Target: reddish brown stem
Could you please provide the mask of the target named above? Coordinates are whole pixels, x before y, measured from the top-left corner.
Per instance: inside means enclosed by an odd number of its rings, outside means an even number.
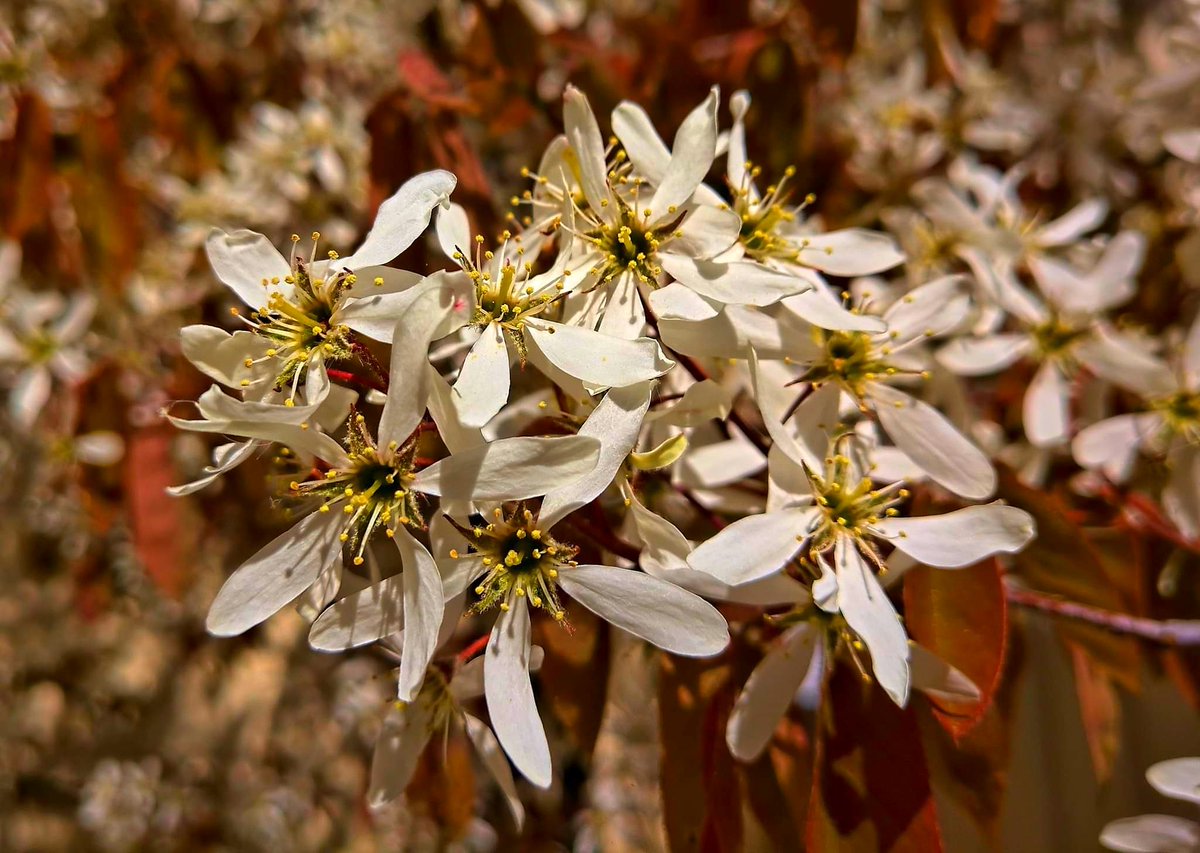
[[[1159,505],[1147,496],[1133,492],[1121,492],[1110,483],[1106,482],[1100,486],[1099,494],[1111,505],[1121,510],[1126,526],[1134,531],[1149,533],[1159,537],[1182,549],[1195,553],[1200,553],[1200,541],[1190,539],[1183,535],[1167,517]]]
[[[770,449],[765,440],[756,429],[752,428],[736,410],[731,409],[727,419],[734,424],[738,429],[765,457]],[[691,357],[676,353],[676,358],[697,381],[702,381],[709,378],[706,371]]]
[[[386,394],[388,390],[386,386],[372,378],[360,376],[343,370],[329,368],[327,372],[331,380],[339,382],[352,387],[356,387],[360,389],[373,390]]]
[[[1117,633],[1127,634],[1161,644],[1179,646],[1200,646],[1200,620],[1157,620],[1102,609],[1006,584],[1006,597],[1010,603],[1039,610],[1061,617],[1089,623]]]
[[[484,634],[477,638],[457,654],[458,661],[465,662],[475,656],[485,648],[489,640],[490,634]]]

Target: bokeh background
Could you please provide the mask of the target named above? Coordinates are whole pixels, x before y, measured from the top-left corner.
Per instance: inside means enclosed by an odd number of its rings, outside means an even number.
[[[42,361],[33,343],[0,372],[8,411],[0,429],[0,842],[2,850],[608,850],[799,849],[812,755],[802,728],[771,756],[778,788],[756,790],[756,776],[715,755],[701,719],[663,736],[655,711],[663,694],[659,659],[619,637],[582,636],[551,652],[559,685],[544,714],[565,769],[549,792],[522,787],[530,817],[520,838],[462,741],[429,752],[407,799],[371,813],[363,800],[372,745],[392,689],[388,662],[370,652],[325,657],[307,649],[303,619],[289,611],[244,638],[217,641],[203,634],[204,613],[228,571],[280,528],[266,460],[248,463],[202,492],[176,501],[163,490],[194,478],[208,461],[209,443],[166,425],[160,414],[207,387],[179,356],[178,328],[192,322],[222,323],[231,301],[208,271],[200,245],[210,226],[255,228],[285,246],[290,233],[319,230],[328,246],[352,247],[380,201],[414,173],[437,166],[459,175],[456,197],[488,233],[500,227],[521,175],[561,127],[561,92],[568,81],[584,89],[602,118],[621,98],[639,101],[667,134],[713,85],[752,93],[751,154],[775,175],[791,163],[829,226],[891,227],[902,237],[908,188],[967,149],[1000,168],[1026,164],[1028,202],[1060,213],[1080,197],[1106,197],[1120,226],[1143,230],[1150,244],[1140,292],[1123,319],[1156,330],[1194,311],[1200,276],[1200,168],[1163,151],[1162,133],[1200,115],[1200,8],[1180,0],[673,0],[1,0],[0,22],[0,322],[26,341],[70,316],[70,362],[55,373],[49,399],[30,410],[29,371]],[[1101,825],[1118,816],[1179,808],[1150,792],[1141,774],[1152,761],[1199,752],[1197,659],[1184,650],[1149,647],[1013,609],[1003,689],[981,735],[931,760],[948,850],[1094,850]],[[1147,607],[1145,592],[1169,560],[1175,589],[1154,615],[1194,614],[1195,554],[1176,555],[1153,539],[1123,539],[1095,603]],[[991,389],[994,420],[1013,425],[1023,377]],[[710,689],[699,675],[674,672],[670,696],[685,709]],[[912,277],[938,268],[937,248],[908,243]],[[406,269],[431,270],[442,264],[420,243],[399,261]],[[1113,517],[1084,504],[1070,511],[1073,523],[1107,526]],[[1065,536],[1050,574],[1092,547]]]

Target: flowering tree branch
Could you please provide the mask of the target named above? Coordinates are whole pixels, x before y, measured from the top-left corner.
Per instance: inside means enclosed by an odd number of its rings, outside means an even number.
[[[1106,610],[1019,587],[1010,582],[1006,584],[1005,590],[1008,601],[1014,604],[1101,627],[1114,632],[1130,635],[1161,644],[1176,646],[1200,646],[1200,620],[1159,620]]]

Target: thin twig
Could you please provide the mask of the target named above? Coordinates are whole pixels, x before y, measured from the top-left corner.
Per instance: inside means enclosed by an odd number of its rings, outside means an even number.
[[[1200,620],[1159,620],[1111,611],[1006,584],[1006,596],[1009,602],[1062,617],[1084,622],[1118,633],[1130,635],[1161,644],[1177,646],[1200,646]]]

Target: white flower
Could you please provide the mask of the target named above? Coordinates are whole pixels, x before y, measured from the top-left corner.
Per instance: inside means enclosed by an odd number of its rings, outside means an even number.
[[[564,374],[578,381],[590,393],[642,383],[666,373],[675,363],[666,358],[657,342],[645,337],[627,339],[549,320],[541,315],[556,307],[567,291],[561,264],[535,276],[532,261],[526,259],[522,236],[505,233],[502,245],[495,252],[479,249],[483,237],[470,241],[465,212],[455,205],[438,217],[437,230],[444,251],[462,266],[473,284],[474,306],[470,321],[481,333],[467,355],[453,387],[455,405],[465,426],[482,427],[508,402],[513,355],[523,367],[528,359],[554,381]],[[473,260],[469,246],[476,246]]]
[[[379,338],[381,328],[389,333],[409,303],[419,292],[417,275],[381,266],[408,248],[423,233],[436,206],[447,203],[457,179],[446,171],[431,171],[412,178],[380,206],[373,227],[355,253],[343,258],[332,251],[327,259],[316,259],[317,233],[313,235],[313,252],[306,260],[295,252],[299,237],[293,234],[293,249],[290,260],[285,259],[262,234],[243,230],[230,234],[214,229],[206,242],[207,253],[216,276],[253,310],[241,319],[267,345],[263,351],[246,357],[249,369],[262,362],[270,363],[277,389],[290,386],[292,403],[301,380],[312,370],[322,372],[326,362],[351,358],[353,352],[352,331]]]
[[[1144,372],[1144,359],[1105,322],[1103,313],[1127,301],[1133,295],[1134,275],[1140,265],[1145,240],[1136,232],[1123,232],[1110,242],[1101,260],[1085,274],[1057,260],[1031,258],[1028,263],[1045,301],[1013,281],[999,292],[1000,302],[1020,329],[956,338],[937,351],[938,361],[958,375],[977,376],[997,372],[1024,358],[1035,359],[1040,365],[1024,396],[1023,421],[1026,435],[1036,447],[1045,448],[1065,444],[1071,432],[1071,382],[1081,366],[1110,380],[1137,390]]]
[[[1100,836],[1100,843],[1107,849],[1129,853],[1193,853],[1200,848],[1200,825],[1195,821],[1171,815],[1151,814],[1113,821],[1105,826]],[[1192,757],[1164,761],[1151,766],[1146,773],[1146,780],[1162,795],[1194,804],[1200,804],[1200,758]]]
[[[965,317],[970,305],[955,276],[925,284],[896,300],[882,315],[887,332],[831,331],[809,326],[808,334],[784,336],[785,364],[801,369],[798,376],[783,365],[751,359],[752,376],[760,409],[773,439],[796,463],[816,464],[813,456],[823,452],[827,429],[838,422],[841,397],[847,395],[862,411],[871,413],[894,444],[932,479],[948,489],[970,499],[986,499],[995,489],[995,474],[986,456],[934,408],[899,389],[896,384],[927,378],[924,342],[956,328]],[[812,388],[797,406],[798,395],[785,386],[807,382]],[[789,420],[801,431],[817,429],[815,444],[794,435]]]
[[[566,611],[559,597],[560,590],[608,622],[664,650],[684,656],[706,657],[718,654],[730,640],[724,617],[704,600],[672,584],[637,571],[601,565],[578,565],[573,559],[578,549],[555,539],[530,510],[519,506],[506,513],[497,508],[493,520],[480,519],[471,527],[460,527],[470,550],[451,552],[463,567],[455,572],[476,594],[475,613],[498,607],[500,614],[492,630],[485,654],[485,696],[495,734],[518,769],[534,784],[545,788],[551,781],[550,753],[531,688],[530,608],[545,610],[556,622],[566,622]]]
[[[772,479],[791,482],[792,498],[763,514],[745,516],[699,546],[688,558],[688,566],[734,586],[749,583],[790,568],[810,582],[815,606],[844,620],[840,625],[859,637],[869,650],[874,676],[898,705],[906,704],[910,685],[908,638],[876,574],[887,570],[880,545],[889,545],[920,563],[941,568],[963,568],[994,554],[1019,551],[1034,537],[1034,520],[1022,510],[999,504],[970,507],[941,515],[901,518],[898,507],[908,495],[899,482],[875,489],[853,438],[849,435],[836,446],[819,475],[804,465],[802,483],[789,469],[791,463],[782,455],[772,460]]]

